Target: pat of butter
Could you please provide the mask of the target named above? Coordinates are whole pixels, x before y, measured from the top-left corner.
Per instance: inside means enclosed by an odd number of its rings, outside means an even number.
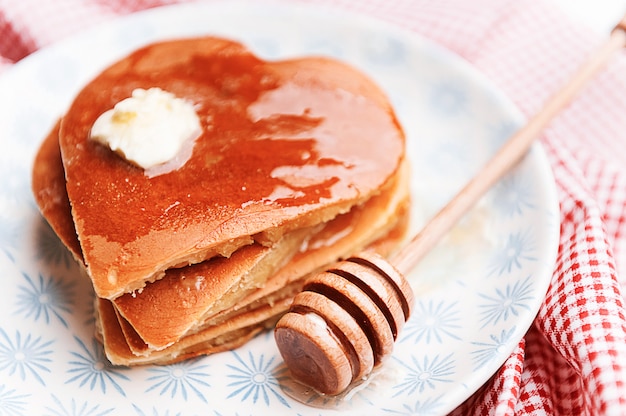
[[[136,89],[132,92],[132,96],[117,103],[113,109],[107,111],[100,115],[93,125],[91,131],[91,139],[103,144],[130,162],[145,169],[149,169],[164,164],[176,158],[186,142],[194,140],[201,134],[201,128],[199,118],[194,108],[193,104],[159,88]]]

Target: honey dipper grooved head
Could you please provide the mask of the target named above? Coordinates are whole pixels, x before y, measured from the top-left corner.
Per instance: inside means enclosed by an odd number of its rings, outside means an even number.
[[[394,342],[410,314],[413,301],[413,292],[405,278],[383,258],[367,251],[335,265],[327,271],[309,278],[305,283],[303,292],[296,296],[290,309],[278,322],[275,329],[275,339],[280,352],[294,379],[324,394],[336,395],[341,393],[354,382],[364,378],[392,352]]]

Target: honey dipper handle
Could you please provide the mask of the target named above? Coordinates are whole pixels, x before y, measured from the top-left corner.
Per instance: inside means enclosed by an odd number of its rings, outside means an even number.
[[[527,153],[535,139],[560,110],[566,106],[571,100],[605,63],[613,53],[626,45],[626,15],[617,25],[611,34],[610,38],[593,54],[586,61],[564,87],[549,99],[541,111],[529,120],[527,124],[512,136],[492,158],[449,203],[440,210],[403,249],[389,260],[402,273],[406,275],[460,219],[463,215],[471,209],[479,199]]]

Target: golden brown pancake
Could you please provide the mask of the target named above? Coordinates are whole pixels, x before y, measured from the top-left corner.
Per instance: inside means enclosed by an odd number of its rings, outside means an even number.
[[[129,323],[123,319],[108,300],[99,299],[97,304],[99,335],[103,342],[107,356],[113,364],[123,365],[166,364],[201,355],[206,355],[231,349],[242,345],[262,330],[272,327],[277,320],[290,306],[294,296],[301,291],[306,275],[273,292],[265,293],[261,296],[248,297],[241,305],[219,314],[209,319],[195,332],[185,335],[174,344],[160,350],[150,349]],[[406,222],[400,221],[393,230],[384,237],[376,241],[370,248],[380,253],[385,253],[386,248],[395,247],[404,236]],[[293,276],[293,267],[285,273]],[[401,217],[404,221],[407,217]]]
[[[80,244],[77,238],[75,228],[71,214],[71,209],[65,185],[65,179],[58,139],[60,120],[54,126],[42,143],[33,162],[32,183],[33,194],[41,212],[61,240],[68,248],[77,261],[82,263],[83,259]]]
[[[307,236],[306,241],[292,259],[283,252],[278,254],[292,260],[276,272],[271,271],[264,285],[259,289],[242,293],[238,301],[216,307],[216,293],[223,293],[219,285],[235,283],[240,276],[237,270],[251,270],[249,261],[256,262],[265,252],[272,254],[264,259],[270,259],[277,254],[270,249],[256,244],[244,247],[233,254],[229,259],[219,258],[183,268],[170,270],[163,279],[148,285],[139,293],[125,295],[113,301],[114,322],[109,322],[113,315],[107,312],[111,306],[108,301],[97,303],[101,328],[107,354],[114,364],[164,363],[190,353],[178,354],[182,350],[192,350],[204,353],[221,350],[225,337],[230,340],[227,345],[235,345],[235,332],[247,339],[274,320],[287,309],[293,297],[301,288],[301,282],[306,275],[369,244],[381,253],[387,253],[403,236],[406,225],[408,205],[408,170],[405,165],[391,182],[393,186],[363,204],[319,227],[312,233],[307,229],[291,232],[293,238],[302,243],[302,236]],[[54,230],[68,247],[79,247],[72,223],[63,175],[54,170],[62,170],[56,137],[51,133],[38,152],[33,173],[33,190],[45,216]],[[199,348],[193,343],[201,343],[203,347]],[[80,259],[80,251],[75,256]]]
[[[294,295],[300,291],[303,277],[329,263],[360,249],[374,239],[379,238],[371,246],[381,253],[387,253],[404,235],[408,206],[408,173],[405,166],[393,182],[394,186],[363,204],[319,227],[287,264],[270,276],[262,287],[243,296],[234,304],[219,310],[213,303],[220,284],[236,281],[238,277],[237,269],[246,269],[245,264],[271,249],[256,244],[244,247],[233,254],[230,259],[220,258],[207,261],[200,264],[168,271],[166,277],[145,287],[141,293],[119,297],[114,302],[97,300],[99,336],[103,341],[107,355],[113,363],[124,365],[173,362],[194,355],[220,351],[241,344],[276,320],[289,306]],[[63,176],[54,170],[62,170],[60,162],[54,163],[55,158],[59,160],[58,142],[52,133],[41,148],[34,163],[39,167],[33,170],[33,189],[49,223],[68,247],[79,247],[72,223]],[[297,234],[309,234],[306,229],[291,233],[301,241]],[[133,325],[121,314],[120,310],[133,320]],[[202,303],[207,311],[197,309]],[[141,330],[143,337],[134,328]],[[75,256],[80,259],[80,251]]]
[[[287,232],[325,222],[372,197],[392,178],[404,156],[404,135],[384,94],[369,78],[348,65],[327,58],[305,58],[269,63],[256,57],[240,44],[222,39],[208,37],[169,41],[146,46],[129,55],[102,72],[79,93],[62,120],[59,138],[72,214],[88,273],[98,296],[111,299],[141,288],[147,282],[161,278],[167,269],[200,262],[216,255],[229,256],[238,248],[256,241],[271,246]],[[191,159],[178,170],[152,178],[108,149],[88,139],[91,126],[99,115],[130,95],[135,88],[159,87],[195,104],[204,131],[196,141]]]
[[[117,311],[152,349],[161,349],[175,342],[197,328],[205,326],[207,321],[222,315],[227,315],[260,300],[267,302],[275,293],[325,266],[362,249],[380,239],[392,240],[403,236],[387,237],[393,229],[404,230],[407,224],[401,223],[408,216],[408,169],[401,169],[402,174],[394,182],[396,186],[326,223],[324,228],[311,235],[293,258],[266,248],[272,267],[277,263],[270,258],[282,257],[290,259],[279,269],[272,270],[257,290],[246,292],[242,290],[237,290],[238,298],[228,301],[224,295],[219,302],[213,294],[221,281],[236,281],[237,272],[230,269],[239,266],[238,253],[256,246],[247,246],[234,253],[230,259],[215,259],[204,262],[206,271],[201,271],[201,264],[185,268],[197,275],[186,275],[176,270],[170,270],[165,278],[147,285],[139,294],[128,294],[113,300]],[[296,237],[292,231],[283,240]],[[383,254],[389,252],[380,246]]]
[[[68,111],[42,144],[33,167],[33,193],[44,217],[88,273],[96,292],[97,333],[111,362],[126,365],[169,362],[237,347],[271,324],[289,307],[305,276],[368,246],[385,255],[400,242],[407,224],[409,200],[407,163],[404,157],[404,136],[386,96],[369,78],[348,65],[327,58],[305,58],[274,62],[262,61],[236,42],[215,38],[200,38],[169,41],[145,46],[107,68],[80,92]],[[202,133],[195,142],[191,158],[181,168],[153,177],[105,147],[88,139],[90,128],[97,117],[138,88],[159,87],[193,103],[201,119]]]
[[[245,246],[234,252],[229,258],[219,257],[186,267],[168,270],[163,278],[147,285],[140,291],[119,297],[112,301],[116,309],[134,328],[151,349],[162,349],[176,342],[206,317],[230,308],[254,290],[265,284],[266,280],[277,272],[298,250],[304,238],[310,233],[309,228],[290,232],[271,248],[256,244]]]
[[[265,328],[264,324],[256,324],[243,328],[235,329],[207,339],[202,332],[186,339],[183,345],[160,351],[148,356],[138,356],[131,351],[117,320],[115,310],[109,300],[98,298],[97,303],[98,316],[97,321],[99,326],[97,335],[105,346],[105,350],[110,361],[119,365],[168,364],[203,355],[207,355],[229,350],[236,348],[244,344]]]

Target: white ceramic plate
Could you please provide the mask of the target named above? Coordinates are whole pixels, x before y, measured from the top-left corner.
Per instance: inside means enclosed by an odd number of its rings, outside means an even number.
[[[250,3],[243,5],[185,5],[153,10],[124,18],[43,50],[23,61],[0,78],[0,269],[2,273],[0,320],[0,415],[191,415],[318,415],[336,409],[357,414],[439,414],[449,412],[482,385],[503,363],[532,323],[550,281],[557,248],[558,211],[552,175],[541,148],[537,146],[418,267],[410,278],[418,295],[413,316],[402,333],[392,358],[369,384],[343,398],[313,397],[304,405],[285,394],[289,379],[270,333],[260,335],[238,350],[164,367],[116,368],[109,365],[95,339],[91,287],[37,212],[30,190],[31,161],[40,141],[80,87],[108,63],[144,43],[160,38],[204,34],[218,34],[243,41],[263,58],[278,58],[306,54],[327,54],[351,62],[372,76],[389,94],[408,135],[408,152],[413,163],[413,229],[417,228],[453,194],[520,123],[519,113],[498,91],[461,60],[425,40],[365,18],[347,17],[339,12],[283,5]]]

